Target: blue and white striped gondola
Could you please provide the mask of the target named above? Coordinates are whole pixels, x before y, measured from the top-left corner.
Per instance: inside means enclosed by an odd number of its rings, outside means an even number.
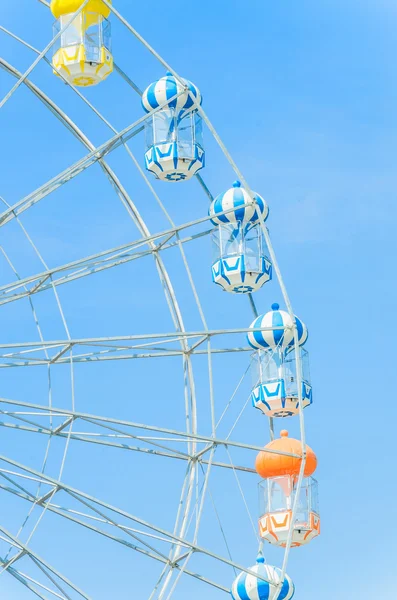
[[[152,110],[156,109],[170,101],[164,108],[174,108],[178,114],[182,115],[197,109],[195,102],[189,94],[189,91],[200,106],[202,103],[202,97],[199,89],[190,81],[183,79],[185,87],[169,72],[165,76],[149,85],[142,95],[142,105],[147,114]]]
[[[265,251],[266,245],[262,233],[259,214],[265,222],[269,213],[268,205],[262,197],[255,193],[254,202],[247,191],[242,187],[240,182],[236,181],[230,189],[216,197],[210,206],[209,213],[212,223],[217,226],[213,236],[214,246],[216,255],[212,267],[212,277],[214,282],[222,287],[225,291],[233,293],[245,293],[258,291],[272,276],[272,265]]]
[[[251,347],[257,350],[253,360],[254,376],[256,383],[252,391],[252,405],[270,417],[290,417],[299,413],[299,401],[296,352],[294,341],[293,321],[288,313],[279,309],[279,304],[273,304],[271,311],[257,318],[251,325],[251,329],[269,327],[282,327],[286,329],[253,332],[249,332],[247,338]],[[308,364],[308,352],[302,347],[308,339],[308,332],[306,326],[296,315],[295,320],[297,326],[300,362],[302,407],[306,409],[313,401]]]
[[[160,180],[176,182],[189,179],[205,166],[205,155],[202,138],[202,123],[197,111],[197,106],[202,104],[202,97],[198,88],[188,80],[183,80],[184,86],[170,73],[148,86],[142,97],[142,107],[148,113],[153,110],[161,108],[147,120],[145,124],[147,140],[147,150],[145,154],[145,160],[146,168]]]
[[[240,181],[233,182],[233,187],[229,189],[225,192],[217,196],[210,206],[209,213],[211,217],[211,221],[214,225],[218,225],[230,223],[234,224],[243,222],[246,224],[256,224],[259,220],[258,212],[266,222],[269,214],[269,209],[265,200],[258,194],[254,194],[255,204],[246,190],[242,187]],[[225,214],[221,214],[226,211],[232,211]]]
[[[251,347],[255,349],[265,349],[270,348],[274,349],[278,347],[285,349],[294,345],[294,335],[293,322],[290,316],[286,311],[280,310],[279,305],[276,303],[271,306],[272,310],[265,314],[260,316],[251,324],[250,328],[255,329],[277,327],[281,327],[284,329],[280,329],[265,331],[249,332],[247,338]],[[298,342],[299,346],[303,346],[307,340],[308,336],[308,331],[306,326],[299,318],[295,316],[295,320],[298,334]]]
[[[287,574],[281,586],[281,590],[277,598],[278,586],[281,580],[281,570],[264,563],[264,559],[260,556],[257,560],[257,564],[249,569],[269,581],[264,581],[254,576],[244,572],[240,573],[234,582],[232,587],[231,594],[233,600],[276,600],[291,600],[295,592],[295,586]]]

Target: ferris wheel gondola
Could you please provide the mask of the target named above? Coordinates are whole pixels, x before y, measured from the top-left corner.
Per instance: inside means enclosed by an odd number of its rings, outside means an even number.
[[[205,166],[205,154],[202,133],[202,120],[197,111],[197,105],[202,105],[202,97],[198,88],[192,82],[185,80],[179,81],[170,72],[163,77],[148,86],[142,95],[142,107],[148,113],[153,110],[160,109],[145,121],[146,143],[145,163],[146,169],[154,174],[156,178],[163,181],[174,182],[184,181],[189,179]]]
[[[54,27],[54,36],[61,35],[54,49],[53,63],[55,75],[61,73],[68,83],[77,86],[86,87],[95,85],[106,79],[113,70],[113,61],[111,41],[111,27],[109,19],[110,9],[102,0],[89,0],[84,6],[84,0],[51,0],[51,10],[56,20]]]
[[[268,256],[268,252],[262,231],[259,214],[263,222],[268,218],[269,212],[268,205],[262,197],[256,194],[253,200],[237,180],[230,189],[216,197],[211,204],[209,211],[211,221],[215,228],[212,234],[214,253],[214,260],[212,266],[212,280],[225,291],[233,293],[251,293],[257,291],[272,278],[272,264]]]
[[[247,337],[250,346],[256,350],[253,356],[252,367],[254,386],[252,390],[252,404],[269,417],[289,417],[299,414],[298,368],[300,372],[302,407],[307,408],[313,401],[312,387],[310,382],[309,355],[304,346],[308,338],[308,331],[305,324],[295,315],[298,344],[297,351],[294,342],[294,324],[288,313],[279,309],[279,305],[275,303],[270,311],[254,320],[250,328],[258,330],[249,333]],[[267,330],[260,331],[261,327]],[[297,361],[297,352],[300,357]]]
[[[306,445],[306,461],[303,473],[304,477],[302,486],[298,488],[299,475],[301,467],[303,452],[301,442],[288,437],[288,431],[282,430],[280,438],[273,441],[266,445],[263,451],[258,454],[255,467],[257,472],[263,479],[259,485],[260,514],[259,527],[261,538],[272,544],[282,547],[286,546],[290,529],[292,528],[292,547],[297,547],[308,543],[320,534],[320,520],[318,504],[318,492],[317,481],[311,477],[317,468],[317,458],[312,449]],[[298,494],[298,511],[293,517],[293,504]],[[267,450],[293,454],[301,458],[284,455],[269,453]]]

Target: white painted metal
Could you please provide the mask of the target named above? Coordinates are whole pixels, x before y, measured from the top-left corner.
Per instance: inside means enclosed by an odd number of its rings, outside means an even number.
[[[29,75],[42,59],[50,65],[45,55],[55,40],[41,52],[1,26],[4,33],[13,37],[38,56],[23,75],[0,57],[0,66],[17,79],[17,83],[0,103],[0,109],[22,83],[46,105],[90,152],[85,157],[0,214],[0,227],[9,222],[95,163],[99,163],[141,234],[142,238],[125,246],[111,249],[55,269],[47,269],[39,274],[0,288],[0,305],[26,297],[31,301],[35,293],[51,288],[56,295],[56,287],[105,269],[117,267],[131,260],[151,254],[166,292],[166,297],[177,332],[115,338],[71,339],[64,319],[64,324],[68,339],[59,341],[0,345],[0,367],[5,368],[20,366],[55,365],[69,364],[73,379],[73,365],[77,362],[155,357],[182,357],[185,378],[186,431],[181,432],[90,415],[77,413],[72,400],[72,411],[54,409],[50,398],[47,406],[0,399],[0,404],[15,407],[1,413],[26,424],[17,426],[22,431],[67,439],[59,478],[54,480],[6,457],[0,457],[0,461],[13,465],[16,471],[0,468],[0,474],[12,487],[0,483],[0,488],[42,507],[41,517],[48,510],[130,548],[164,564],[164,569],[151,597],[169,600],[183,574],[190,575],[226,593],[227,588],[187,569],[193,553],[201,553],[245,572],[250,571],[232,561],[224,558],[196,545],[205,499],[209,493],[209,479],[213,466],[253,472],[250,467],[223,464],[214,460],[217,445],[257,451],[263,448],[217,438],[212,375],[212,355],[221,352],[247,352],[247,347],[214,348],[213,342],[221,335],[247,333],[246,329],[209,331],[183,245],[207,233],[208,229],[182,239],[179,232],[193,226],[208,224],[208,217],[182,225],[175,225],[128,145],[127,141],[142,131],[144,121],[162,107],[139,119],[119,133],[84,96],[79,90],[72,88],[79,97],[111,130],[114,135],[97,149],[62,110],[28,79]],[[188,464],[173,534],[63,484],[61,478],[68,445],[72,440],[143,452],[151,445],[158,448],[150,452],[166,457],[186,460]],[[170,230],[152,235],[125,189],[105,160],[105,156],[122,144],[170,223]],[[89,597],[38,557],[29,547],[0,527],[0,531],[20,553],[2,566],[37,597],[45,598],[38,589],[44,590],[59,598],[70,598],[58,580],[84,598]],[[174,246],[178,246],[203,326],[203,332],[186,332],[177,298],[159,252]],[[210,386],[211,436],[202,436],[197,430],[197,412],[191,356],[195,354],[207,354]],[[112,526],[138,541],[140,546],[112,535],[87,522],[91,517],[52,503],[59,490],[63,490],[98,514],[97,520]],[[16,570],[12,565],[26,554],[39,567],[58,592]],[[112,5],[105,1],[115,16],[146,48],[158,61],[180,81],[177,74]],[[255,204],[252,191],[202,108],[196,107]],[[292,308],[263,218],[261,224],[273,264],[289,314],[293,317]],[[167,557],[142,539],[146,536],[164,536],[172,544]],[[40,416],[65,417],[64,423],[48,428],[25,417]],[[119,525],[110,514],[118,514],[156,533],[150,533]],[[100,435],[72,430],[77,421],[88,422],[102,428]],[[300,410],[300,427],[304,453],[298,485],[301,486],[306,457],[304,414]],[[39,483],[38,493],[34,497],[14,479],[31,479]],[[200,499],[196,496],[196,511],[192,505],[199,467],[205,469]],[[177,437],[173,440],[162,437],[150,438],[132,433],[135,428]],[[188,523],[195,513],[195,539],[191,543],[185,537]],[[140,88],[116,65],[116,71],[136,93],[141,94]],[[187,453],[168,445],[170,441],[186,440]],[[286,570],[292,537],[291,527],[283,563],[283,574]],[[116,442],[127,437],[146,445],[128,446]],[[197,179],[207,197],[212,200],[213,196],[199,174]],[[2,427],[14,428],[15,421],[0,423]],[[76,355],[75,350],[86,346],[90,351]],[[50,491],[40,495],[41,485],[50,486]],[[294,332],[295,348],[299,347],[296,326]],[[34,352],[45,352],[45,359],[35,357]],[[257,314],[253,297],[249,296],[253,312]],[[302,405],[300,380],[298,382],[299,401]],[[273,424],[270,420],[270,437],[274,437]],[[29,408],[32,412],[17,410],[18,407]],[[50,6],[46,0],[38,0],[45,6]],[[176,578],[172,578],[174,569],[178,571]],[[147,245],[147,250],[135,251]],[[208,451],[209,459],[203,459]],[[295,501],[293,515],[297,508]]]

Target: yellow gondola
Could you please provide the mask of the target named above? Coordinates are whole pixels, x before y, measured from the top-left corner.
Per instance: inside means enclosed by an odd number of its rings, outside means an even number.
[[[80,13],[73,20],[73,14],[80,9],[84,0],[51,0],[51,11],[57,20],[54,26],[54,36],[72,20],[70,24],[61,35],[56,45],[52,63],[56,74],[62,73],[70,84],[85,87],[95,85],[104,80],[113,70],[113,58],[111,50],[111,28],[108,20],[111,10],[100,0],[89,0]]]

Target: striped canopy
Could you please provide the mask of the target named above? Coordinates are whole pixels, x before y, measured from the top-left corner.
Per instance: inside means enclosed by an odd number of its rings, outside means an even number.
[[[254,196],[257,203],[258,204],[254,205],[247,191],[242,187],[240,182],[236,181],[230,189],[216,197],[212,203],[209,210],[209,214],[214,225],[242,222],[251,223],[256,223],[259,219],[258,210],[265,221],[268,217],[269,211],[267,204],[263,198],[257,194]],[[227,214],[220,213],[234,208],[234,211]]]
[[[293,323],[291,318],[287,311],[279,310],[279,304],[273,304],[270,311],[264,315],[259,316],[251,325],[250,328],[278,327],[291,328],[286,330],[282,329],[254,332],[248,333],[247,338],[251,347],[257,349],[265,349],[270,348],[274,349],[277,347],[284,349],[290,348],[294,346],[294,340]],[[295,316],[295,320],[298,332],[298,340],[299,346],[303,346],[307,340],[308,336],[308,331],[306,326],[299,318]]]
[[[258,557],[256,565],[249,569],[269,581],[264,581],[250,574],[243,572],[237,577],[232,586],[231,595],[234,600],[273,600],[277,597],[278,600],[290,600],[294,597],[295,588],[291,579],[286,575],[281,588],[280,594],[277,596],[278,589],[277,586],[280,582],[281,576],[281,571],[271,566],[265,564],[263,557]]]
[[[165,76],[149,85],[142,95],[142,105],[145,111],[148,112],[159,107],[178,93],[183,92],[181,95],[173,99],[165,108],[174,108],[178,111],[186,113],[191,111],[194,104],[194,101],[189,92],[191,92],[193,97],[197,99],[200,105],[202,104],[202,97],[200,91],[194,84],[187,80],[182,80],[187,86],[189,91],[183,91],[184,87],[176,79],[170,72]]]

